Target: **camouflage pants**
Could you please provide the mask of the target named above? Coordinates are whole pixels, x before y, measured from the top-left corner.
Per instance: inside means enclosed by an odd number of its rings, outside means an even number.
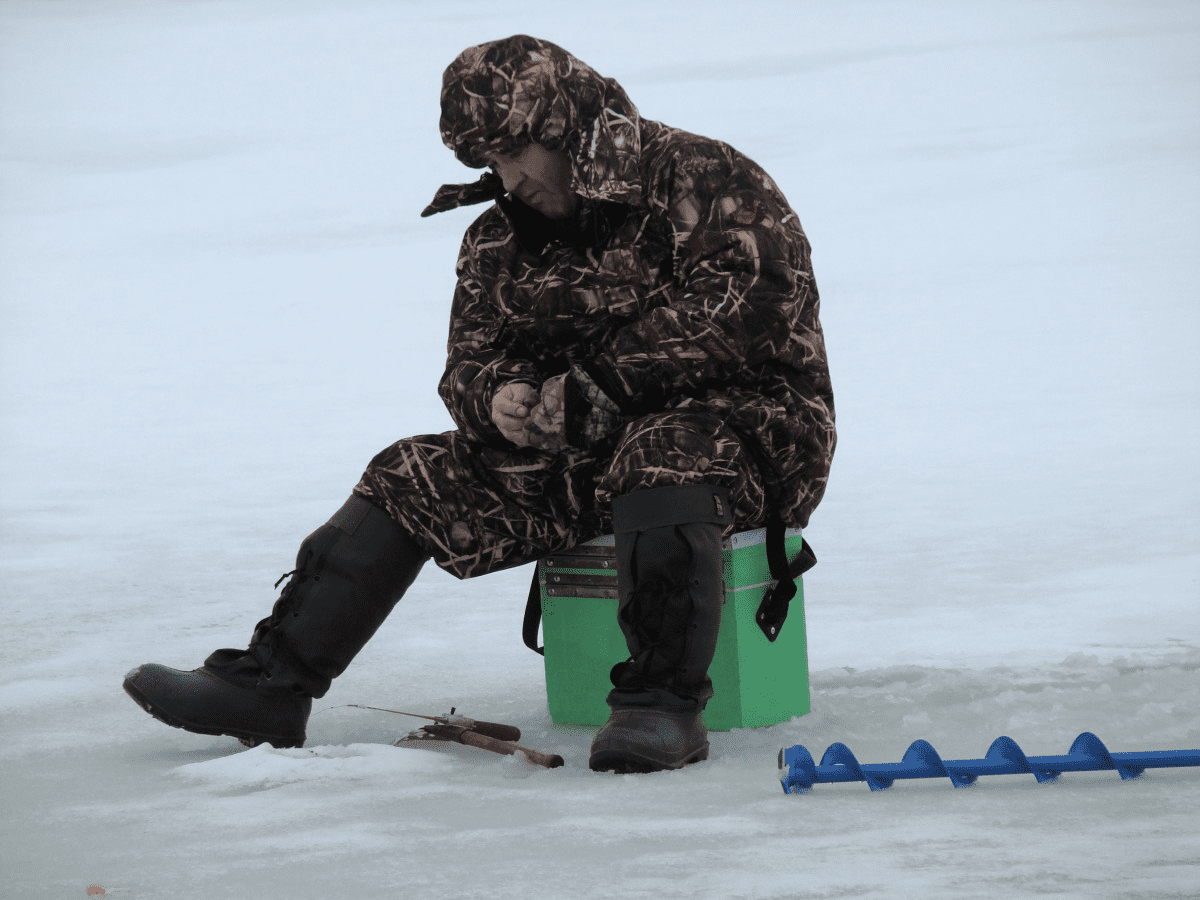
[[[551,454],[529,449],[506,451],[470,441],[457,431],[401,439],[374,457],[354,491],[383,509],[445,570],[461,579],[530,562],[612,530],[610,511],[612,498],[643,489],[698,483],[720,485],[729,489],[735,520],[733,531],[762,526],[766,516],[766,502],[760,476],[736,436],[716,415],[693,408],[660,413],[633,421],[621,433],[609,453],[599,456],[580,451]]]

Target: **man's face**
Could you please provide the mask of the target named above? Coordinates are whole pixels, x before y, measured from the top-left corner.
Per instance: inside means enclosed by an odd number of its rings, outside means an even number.
[[[491,167],[502,179],[505,190],[547,217],[553,219],[566,218],[576,213],[580,197],[571,191],[571,163],[566,151],[551,151],[536,143],[531,143],[513,155],[492,154],[488,161]]]

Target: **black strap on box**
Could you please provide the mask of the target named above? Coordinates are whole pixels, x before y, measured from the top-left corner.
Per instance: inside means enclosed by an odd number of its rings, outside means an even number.
[[[542,614],[540,590],[539,571],[541,563],[534,563],[534,569],[522,626],[522,636],[524,644],[530,649],[539,654],[544,655],[544,646],[537,646],[537,637]]]
[[[815,565],[818,560],[807,540],[803,541],[801,550],[794,561],[788,563],[784,541],[785,526],[777,513],[772,512],[766,528],[765,544],[769,573],[773,582],[768,588],[756,614],[756,622],[770,643],[776,640],[787,617],[790,603],[797,591],[795,580]]]

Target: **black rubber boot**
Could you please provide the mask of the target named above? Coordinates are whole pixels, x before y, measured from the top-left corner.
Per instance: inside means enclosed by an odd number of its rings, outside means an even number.
[[[611,678],[614,688],[607,699],[612,714],[593,740],[589,765],[594,771],[647,772],[678,768],[707,758],[709,747],[702,711],[713,690],[707,672],[716,648],[724,595],[722,540],[725,527],[732,522],[726,490],[707,485],[692,485],[648,490],[620,497],[613,504],[619,595],[618,617],[631,657],[613,668]]]
[[[218,649],[195,671],[182,671],[155,664],[142,665],[125,676],[124,690],[150,714],[167,724],[201,734],[230,734],[251,747],[266,741],[276,747],[302,747],[312,699],[324,696],[333,678],[341,674],[390,613],[428,558],[387,514],[359,496],[352,496],[327,523],[304,540],[299,551],[295,568],[268,618],[258,622],[247,650]]]

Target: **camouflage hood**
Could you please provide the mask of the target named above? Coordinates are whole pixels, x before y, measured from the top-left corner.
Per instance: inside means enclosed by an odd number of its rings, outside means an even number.
[[[554,43],[523,35],[518,35],[465,49],[445,71],[441,96],[440,136],[460,161],[473,168],[485,168],[488,153],[509,154],[534,141],[552,150],[566,150],[572,162],[572,189],[584,198],[640,204],[642,195],[639,167],[641,149],[639,112],[616,81],[600,75]],[[486,176],[473,185],[445,185],[423,215],[495,198],[503,192],[494,176]]]

